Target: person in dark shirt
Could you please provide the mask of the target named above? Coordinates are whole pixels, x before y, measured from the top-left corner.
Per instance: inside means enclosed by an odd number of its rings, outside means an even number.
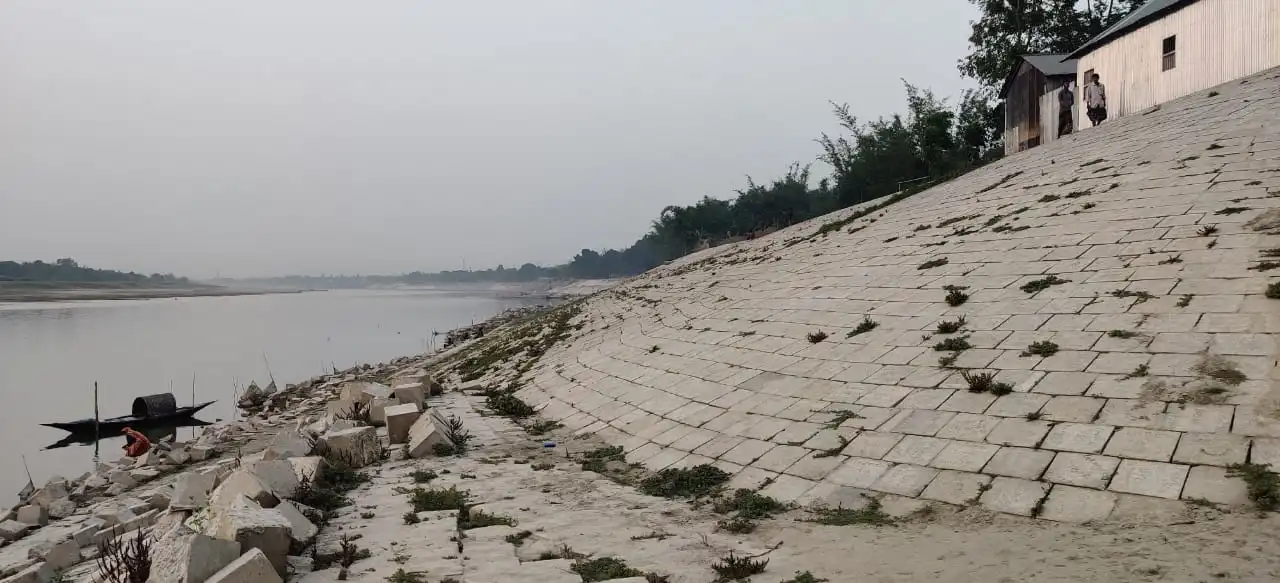
[[[1074,125],[1072,109],[1075,103],[1075,95],[1071,90],[1069,85],[1064,85],[1058,95],[1059,115],[1058,137],[1072,133]]]

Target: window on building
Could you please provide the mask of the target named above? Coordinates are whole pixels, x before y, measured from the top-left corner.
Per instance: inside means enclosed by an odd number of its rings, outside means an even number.
[[[1170,36],[1162,40],[1162,70],[1167,71],[1176,67],[1176,36]]]

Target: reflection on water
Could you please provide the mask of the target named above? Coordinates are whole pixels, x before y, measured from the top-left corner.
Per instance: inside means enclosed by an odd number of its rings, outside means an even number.
[[[94,417],[93,384],[98,382],[101,418],[129,415],[131,400],[140,395],[174,392],[180,406],[216,400],[201,416],[210,419],[233,418],[233,387],[268,380],[267,363],[281,385],[339,368],[430,351],[445,337],[432,334],[485,319],[507,307],[518,307],[522,301],[421,290],[374,291],[352,290],[300,294],[172,299],[0,304],[0,434],[10,446],[0,450],[0,500],[24,486],[26,478],[19,470],[22,453],[27,455],[36,482],[42,484],[51,474],[74,478],[90,468],[94,448],[69,446],[40,452],[43,446],[63,439],[66,433],[38,424]],[[100,448],[104,459],[115,459],[121,438],[109,437]],[[179,430],[185,440],[189,430]]]
[[[175,420],[164,425],[160,425],[137,429],[153,443],[167,442],[172,443],[178,440],[178,428],[196,428],[210,425],[213,423],[194,418],[184,418]],[[113,442],[119,440],[120,436],[117,432],[96,434],[90,433],[74,432],[42,449],[46,450],[57,449],[74,445],[85,446],[94,446],[94,460],[101,459],[99,453],[101,442],[106,441]],[[184,432],[183,440],[194,436],[194,432]]]

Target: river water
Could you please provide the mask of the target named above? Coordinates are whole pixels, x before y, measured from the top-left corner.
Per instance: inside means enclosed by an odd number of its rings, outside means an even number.
[[[93,416],[93,385],[97,381],[102,418],[128,414],[133,397],[173,391],[180,405],[191,404],[194,374],[196,402],[217,401],[199,416],[208,422],[233,416],[233,386],[268,382],[268,366],[280,386],[325,372],[335,365],[340,369],[428,351],[444,342],[444,331],[482,320],[523,302],[487,296],[420,290],[375,291],[356,290],[251,296],[40,303],[0,303],[0,439],[0,504],[14,499],[27,480],[22,463],[23,454],[38,486],[54,474],[71,478],[91,469],[95,448],[86,445],[43,450],[67,434],[38,423],[75,420]],[[100,453],[103,460],[119,459],[121,439],[102,441]],[[190,438],[193,429],[179,428],[178,438]]]

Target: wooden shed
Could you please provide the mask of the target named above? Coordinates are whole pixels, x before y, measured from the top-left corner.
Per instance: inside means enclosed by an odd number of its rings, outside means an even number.
[[[1065,54],[1041,54],[1037,55],[1023,55],[1009,73],[999,95],[1005,102],[1005,127],[1003,139],[1006,155],[1054,141],[1057,137],[1058,114],[1057,93],[1063,87],[1076,81],[1076,61],[1067,59]]]
[[[1151,0],[1067,56],[1079,60],[1077,68],[1081,88],[1096,72],[1106,89],[1109,119],[1134,114],[1165,102],[1263,71],[1280,65],[1280,0]],[[1082,100],[1082,92],[1077,91],[1077,98]]]

